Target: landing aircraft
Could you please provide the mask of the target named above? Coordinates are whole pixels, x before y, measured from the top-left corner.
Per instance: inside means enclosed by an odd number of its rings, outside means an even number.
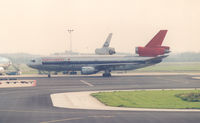
[[[115,48],[109,47],[112,36],[112,32],[111,34],[110,32],[105,42],[102,47],[103,48],[99,48],[95,49],[95,54],[100,55],[112,55],[116,53],[115,50]]]
[[[80,55],[74,56],[66,56],[60,57],[62,56],[41,57],[36,59],[31,60],[29,64],[27,65],[32,68],[44,71],[48,71],[49,72],[48,77],[51,77],[51,71],[81,71],[82,74],[88,75],[97,73],[101,71],[104,71],[103,75],[101,76],[106,77],[110,77],[111,75],[111,71],[117,71],[132,70],[141,68],[153,65],[161,62],[163,58],[167,57],[169,55],[165,55],[170,52],[170,47],[166,46],[161,46],[167,32],[167,30],[160,30],[153,38],[145,47],[136,47],[136,54],[138,54],[138,56],[133,55],[125,56],[121,56],[113,55],[115,56],[107,55],[102,55],[78,56]]]

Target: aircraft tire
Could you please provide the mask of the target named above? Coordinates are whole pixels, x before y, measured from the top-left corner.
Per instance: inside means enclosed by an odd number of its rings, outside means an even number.
[[[111,77],[111,73],[103,73],[103,77]]]
[[[78,73],[76,71],[72,71],[71,73],[70,71],[70,75],[76,75]]]

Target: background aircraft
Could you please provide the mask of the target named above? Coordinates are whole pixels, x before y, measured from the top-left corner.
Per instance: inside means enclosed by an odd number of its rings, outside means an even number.
[[[20,75],[21,73],[20,69],[14,64],[11,62],[11,60],[5,57],[1,57],[0,55],[0,75]],[[8,70],[8,69],[11,65],[13,68],[12,70]]]
[[[100,55],[112,55],[116,53],[115,50],[115,48],[109,47],[112,36],[112,32],[111,34],[110,32],[105,42],[102,47],[103,48],[99,48],[95,49],[95,54]]]
[[[4,57],[0,57],[0,75],[1,75],[5,74],[5,70],[9,68],[8,67],[12,65],[12,62],[8,59]]]
[[[167,57],[169,55],[165,55],[163,54],[169,53],[169,47],[167,46],[161,46],[162,43],[167,32],[167,30],[160,30],[153,38],[145,47],[136,47],[136,53],[140,55],[138,56],[132,56],[134,55],[126,56],[120,56],[114,55],[116,56],[102,55],[78,56],[50,57],[43,57],[31,60],[31,62],[27,65],[29,66],[36,69],[46,71],[48,71],[49,73],[48,77],[51,77],[50,72],[52,71],[81,71],[82,74],[86,74],[87,75],[96,73],[104,70],[103,77],[110,77],[111,75],[110,71],[113,71],[118,70],[116,71],[131,70],[141,68],[159,63],[161,62],[163,58]]]

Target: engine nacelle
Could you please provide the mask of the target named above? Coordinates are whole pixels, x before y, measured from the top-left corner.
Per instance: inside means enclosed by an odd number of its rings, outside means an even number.
[[[161,48],[163,48],[167,50],[170,50],[170,47],[166,46],[161,46]]]
[[[95,50],[95,54],[102,55],[112,55],[116,53],[115,50],[115,48],[109,47],[105,47],[101,48],[98,48]]]
[[[137,55],[138,53],[139,55],[140,56],[151,57],[155,57],[156,56],[165,54],[170,52],[169,49],[170,48],[166,46],[162,46],[160,47],[151,48],[143,47],[136,47],[135,51]]]
[[[85,75],[94,74],[98,72],[98,71],[93,67],[82,67],[81,72],[81,74],[87,74]]]

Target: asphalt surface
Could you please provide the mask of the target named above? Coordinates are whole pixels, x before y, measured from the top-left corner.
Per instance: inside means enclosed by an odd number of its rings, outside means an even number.
[[[117,90],[134,89],[154,89],[195,88],[200,88],[200,80],[192,79],[193,76],[189,75],[175,75],[149,76],[136,76],[116,76],[109,78],[103,78],[99,76],[86,76],[82,77],[78,76],[74,77],[58,77],[48,78],[42,77],[18,78],[21,79],[30,79],[37,80],[37,87],[13,88],[4,88],[0,89],[0,123],[200,123],[200,112],[156,112],[134,111],[109,111],[87,110],[71,109],[57,108],[52,106],[52,103],[50,98],[50,94],[55,93],[71,92],[84,91],[107,90],[113,89]]]

